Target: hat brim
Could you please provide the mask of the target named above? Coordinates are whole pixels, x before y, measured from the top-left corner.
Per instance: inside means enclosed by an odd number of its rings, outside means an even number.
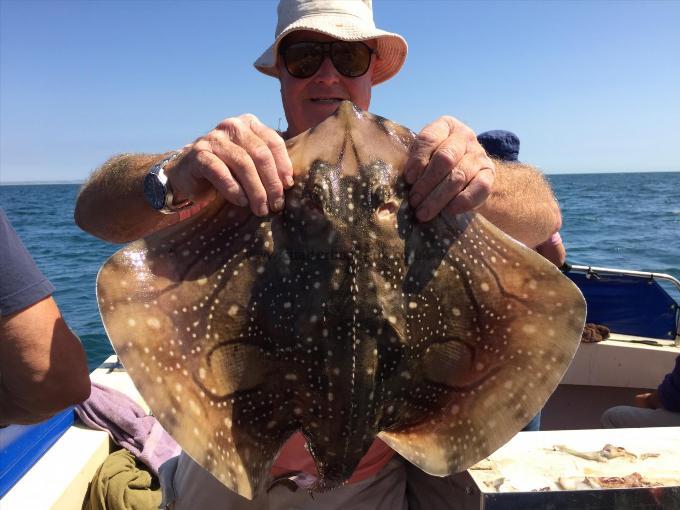
[[[375,39],[377,43],[376,52],[378,56],[374,69],[372,80],[373,85],[379,84],[393,77],[401,68],[405,61],[408,49],[405,39],[397,34],[388,32],[369,26],[357,26],[355,19],[353,23],[348,23],[346,18],[341,16],[324,16],[323,23],[319,23],[318,17],[313,20],[306,21],[304,17],[291,24],[278,36],[273,44],[263,52],[254,64],[255,68],[261,72],[273,77],[280,77],[276,64],[279,44],[290,33],[303,30],[316,32],[346,41],[363,41]]]

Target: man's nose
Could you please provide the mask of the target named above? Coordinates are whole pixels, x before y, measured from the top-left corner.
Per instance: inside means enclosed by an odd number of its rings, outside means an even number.
[[[322,83],[334,83],[338,82],[340,78],[339,74],[337,70],[333,64],[330,57],[327,55],[325,55],[321,65],[314,77],[315,81]]]

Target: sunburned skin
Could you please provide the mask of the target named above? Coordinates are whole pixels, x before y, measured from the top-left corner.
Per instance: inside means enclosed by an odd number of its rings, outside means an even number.
[[[296,177],[281,214],[258,218],[245,209],[217,201],[190,219],[123,248],[104,265],[98,277],[98,301],[108,335],[136,385],[160,422],[192,457],[229,488],[250,499],[266,490],[271,479],[269,471],[283,443],[296,431],[302,431],[319,473],[314,490],[327,490],[346,482],[377,436],[427,473],[442,475],[464,470],[499,448],[534,416],[560,381],[579,344],[586,308],[579,290],[548,261],[502,233],[478,214],[442,215],[427,223],[418,223],[408,203],[402,174],[414,136],[410,130],[344,102],[335,114],[312,129],[286,142]]]

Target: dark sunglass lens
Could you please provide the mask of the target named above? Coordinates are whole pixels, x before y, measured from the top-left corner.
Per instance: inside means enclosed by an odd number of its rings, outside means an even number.
[[[291,44],[282,51],[284,62],[289,73],[296,78],[306,78],[312,76],[319,68],[323,59],[323,49],[317,44],[305,42]]]
[[[338,71],[342,74],[349,77],[357,77],[365,74],[370,65],[371,53],[369,47],[360,42],[334,42],[331,46],[331,56],[333,63]]]

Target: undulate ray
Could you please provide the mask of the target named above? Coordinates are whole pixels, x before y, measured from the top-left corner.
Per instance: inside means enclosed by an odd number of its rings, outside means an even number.
[[[348,479],[376,436],[428,473],[443,475],[463,470],[495,450],[521,429],[542,406],[562,377],[578,346],[586,308],[579,290],[545,259],[508,237],[477,214],[443,215],[426,224],[417,223],[408,204],[402,173],[413,135],[407,128],[362,111],[346,101],[333,117],[286,143],[295,169],[295,186],[287,192],[284,213],[263,218],[253,217],[247,209],[216,202],[191,219],[126,246],[102,266],[97,284],[100,309],[108,335],[133,380],[161,423],[190,455],[229,488],[250,499],[268,488],[270,469],[282,444],[295,431],[303,432],[320,474],[317,489],[333,488]]]

